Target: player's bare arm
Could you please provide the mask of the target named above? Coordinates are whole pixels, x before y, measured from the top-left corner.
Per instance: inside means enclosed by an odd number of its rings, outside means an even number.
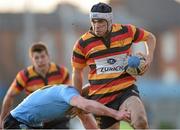
[[[125,111],[123,111],[119,112],[113,109],[107,107],[103,105],[98,102],[91,100],[86,99],[81,96],[74,96],[71,101],[70,104],[73,106],[75,106],[87,112],[89,112],[93,113],[97,115],[109,116],[115,118],[117,120],[121,120],[125,119],[125,120],[130,118],[130,113]]]
[[[73,68],[72,77],[72,82],[73,86],[77,86],[76,87],[80,93],[82,92],[82,88],[83,76],[83,69],[81,69]]]
[[[147,41],[148,51],[149,55],[148,53],[146,60],[147,58],[147,64],[150,65],[150,64],[153,60],[153,57],[156,44],[156,40],[155,36],[151,33],[149,33],[148,37],[146,43]]]
[[[7,113],[8,115],[11,109],[11,107],[14,102],[14,100],[17,94],[15,93],[11,87],[10,88],[5,96],[4,100],[3,100],[1,112],[0,119],[0,125],[2,125],[2,120],[6,117]]]

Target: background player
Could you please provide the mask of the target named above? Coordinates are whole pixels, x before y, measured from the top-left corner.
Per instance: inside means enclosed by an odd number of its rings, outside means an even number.
[[[6,94],[4,99],[3,101],[0,119],[0,126],[2,123],[2,121],[9,112],[14,102],[15,97],[17,97],[23,90],[25,91],[27,95],[42,87],[46,85],[58,84],[60,83],[65,84],[69,84],[70,82],[69,73],[66,67],[56,65],[56,64],[50,61],[50,57],[46,46],[41,42],[37,42],[32,45],[32,47],[30,47],[29,52],[30,60],[32,61],[32,65],[20,71],[19,71],[17,75]],[[52,122],[46,124],[47,126],[45,127],[50,128],[68,128],[68,124],[69,118],[65,118],[61,120],[61,123],[56,120]]]

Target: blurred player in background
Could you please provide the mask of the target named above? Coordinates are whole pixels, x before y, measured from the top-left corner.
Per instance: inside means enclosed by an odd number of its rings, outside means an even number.
[[[149,53],[146,55],[142,54],[145,59],[145,68],[144,73],[149,66],[153,59],[153,55],[155,47],[156,41],[155,36],[151,33],[143,29],[138,28],[133,25],[112,24],[112,8],[108,5],[104,3],[97,3],[91,8],[90,17],[91,26],[90,30],[83,35],[79,39],[74,46],[72,59],[73,73],[72,77],[73,85],[77,87],[80,93],[82,89],[83,77],[83,70],[86,66],[90,66],[90,71],[88,77],[90,85],[89,92],[89,98],[97,101],[109,107],[117,110],[126,109],[131,113],[131,124],[133,128],[140,129],[144,129],[148,128],[147,116],[145,111],[144,106],[139,96],[139,92],[135,83],[137,78],[124,71],[123,65],[124,59],[131,55],[131,50],[132,44],[137,44],[141,41],[145,41],[147,44]],[[101,116],[96,116],[96,119],[100,127],[104,129],[107,128],[119,128],[119,122],[111,117]]]
[[[14,101],[15,97],[19,95],[23,90],[25,91],[27,95],[42,87],[46,85],[60,84],[69,84],[70,82],[69,74],[68,69],[62,66],[59,66],[52,62],[50,60],[49,54],[46,46],[42,42],[38,42],[33,44],[31,48],[29,50],[29,55],[32,62],[32,65],[20,71],[19,71],[17,75],[6,94],[4,99],[3,101],[0,119],[0,125],[2,125],[2,121],[10,111]],[[61,119],[61,123],[58,121],[51,122],[46,124],[48,129],[49,128],[64,128],[64,129],[68,128],[68,124],[69,120],[68,118]]]
[[[104,115],[109,116],[116,119],[117,120],[129,120],[130,115],[129,112],[125,111],[121,111],[121,112],[111,109],[95,101],[86,99],[81,96],[76,88],[71,86],[59,84],[60,85],[50,85],[38,90],[34,92],[30,95],[14,109],[13,109],[4,121],[3,124],[3,128],[8,129],[24,129],[22,128],[26,129],[33,128],[31,129],[40,128],[44,128],[44,123],[52,120],[62,118],[67,116],[71,116],[72,112],[69,112],[73,110],[77,113],[72,113],[74,114],[78,114],[83,123],[84,127],[88,129],[94,129],[98,128],[96,123],[92,116],[87,113],[91,112],[98,115]],[[77,108],[78,108],[83,110],[87,112],[82,112],[81,110],[77,110]],[[76,107],[76,108],[72,108],[72,106]],[[85,117],[82,115],[86,115]],[[27,107],[30,106],[32,107]]]

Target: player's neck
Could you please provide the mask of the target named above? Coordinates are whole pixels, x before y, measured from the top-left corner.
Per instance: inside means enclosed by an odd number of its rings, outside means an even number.
[[[35,68],[36,72],[44,78],[45,78],[49,70],[50,66],[49,64],[48,66],[43,69],[37,68]]]

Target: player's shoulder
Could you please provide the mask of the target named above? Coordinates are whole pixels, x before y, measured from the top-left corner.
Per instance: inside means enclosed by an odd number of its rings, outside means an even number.
[[[125,28],[125,30],[129,28],[134,28],[135,26],[131,24],[122,24],[114,23],[116,24],[112,24],[112,32],[116,32],[122,30],[124,30]]]
[[[33,65],[31,65],[29,66],[24,69],[24,73],[30,78],[38,75],[36,71],[35,70]]]
[[[29,66],[20,70],[21,71],[18,71],[17,75],[21,75],[22,76],[26,75],[27,76],[29,72],[33,69],[33,68],[32,64],[31,66]]]
[[[125,27],[130,28],[135,28],[136,26],[132,24],[124,24],[121,26]]]
[[[23,70],[25,71],[28,71],[33,70],[33,65],[31,65],[27,67]]]
[[[50,62],[50,68],[56,68],[61,67],[59,65],[53,62]]]
[[[50,63],[50,68],[49,72],[53,72],[58,71],[68,72],[68,70],[66,66],[64,65],[59,65],[53,62]]]
[[[91,38],[96,37],[89,31],[85,33],[80,37],[79,41],[85,41]]]
[[[53,62],[52,63],[51,61],[50,66],[49,72],[53,72],[57,71],[62,67],[57,64]]]
[[[116,24],[112,24],[112,32],[116,32],[122,29],[122,28],[121,24],[120,24],[114,23]]]
[[[93,41],[93,39],[96,39],[96,36],[94,35],[89,31],[83,34],[80,38],[76,41],[75,48],[81,48],[81,49],[85,47],[87,44]],[[82,48],[81,47],[82,47]]]
[[[123,25],[118,23],[114,23],[113,22],[112,27],[121,27]]]
[[[50,65],[52,68],[65,69],[66,69],[68,68],[64,65],[59,65],[53,62],[51,62]]]

